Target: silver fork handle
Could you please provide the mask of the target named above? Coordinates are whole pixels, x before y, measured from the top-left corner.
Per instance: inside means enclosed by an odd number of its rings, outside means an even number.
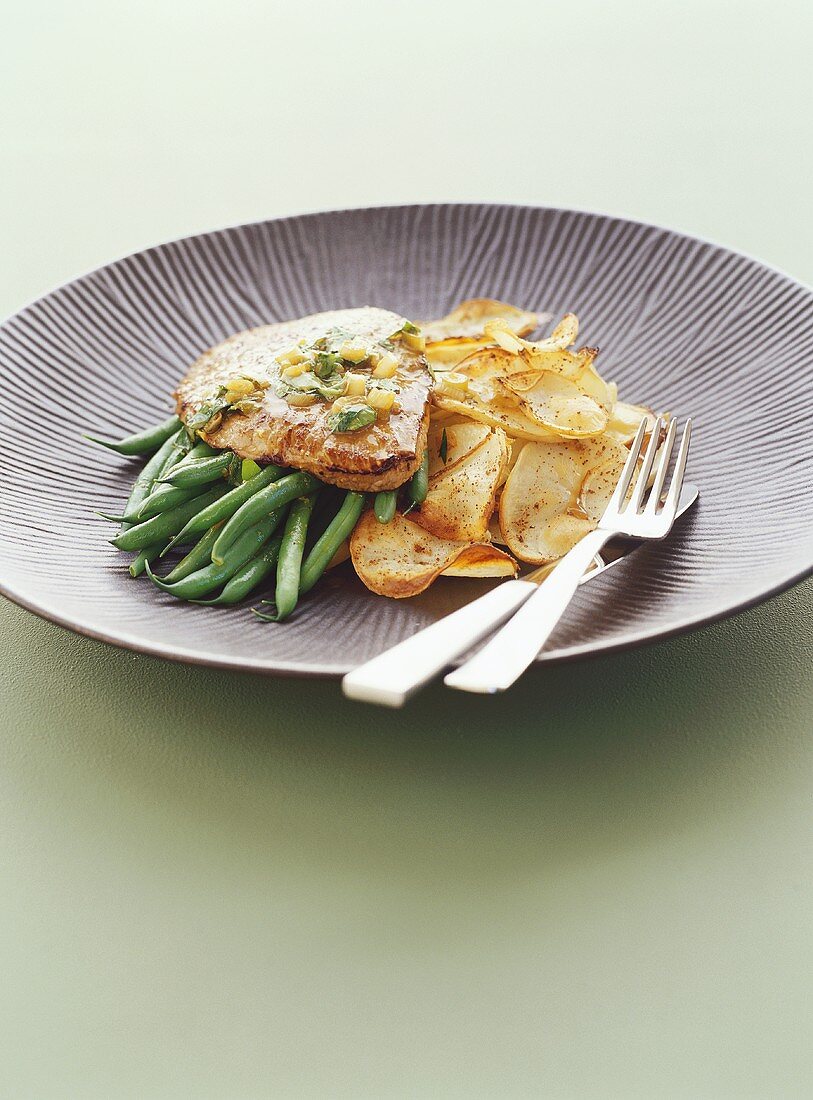
[[[585,571],[595,556],[612,536],[612,532],[597,530],[585,536],[558,564],[551,574],[489,643],[467,662],[446,676],[444,681],[447,686],[471,692],[492,693],[508,689],[534,660],[552,632],[571,600]]]
[[[344,694],[350,698],[397,707],[402,706],[410,695],[442,670],[456,657],[465,652],[511,616],[538,589],[535,584],[520,580],[510,580],[502,583],[481,597],[431,625],[345,675],[342,683]]]

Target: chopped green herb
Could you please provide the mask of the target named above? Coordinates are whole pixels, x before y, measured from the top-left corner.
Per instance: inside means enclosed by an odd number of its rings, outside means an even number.
[[[302,393],[310,393],[327,400],[332,400],[342,395],[344,389],[343,372],[337,371],[324,378],[320,378],[312,371],[306,371],[292,379],[281,378],[276,385],[276,391],[279,396],[284,398],[293,392]]]
[[[310,346],[314,351],[332,352],[336,352],[342,344],[354,338],[352,333],[339,327],[335,327],[328,330],[328,332],[314,341]]]
[[[399,393],[401,388],[393,379],[387,378],[378,378],[372,376],[366,380],[369,388],[374,388],[382,390],[387,390]]]
[[[230,404],[224,397],[226,389],[221,386],[212,400],[201,406],[197,412],[187,419],[185,427],[190,439],[194,439],[197,432],[203,429],[218,415],[230,408]]]
[[[389,338],[391,341],[399,338],[402,334],[419,335],[420,331],[419,327],[409,321],[405,321],[401,328],[392,334]]]
[[[241,471],[241,475],[244,482],[249,480],[261,471],[261,468],[258,463],[251,459],[244,459],[242,462]]]
[[[374,423],[376,419],[376,413],[368,404],[361,403],[347,405],[328,416],[328,426],[333,433],[340,433],[360,430]]]
[[[321,379],[325,380],[342,369],[342,360],[340,355],[336,352],[318,351],[314,358],[314,363],[313,372]]]
[[[448,448],[448,442],[446,428],[443,429],[439,448],[439,455],[444,465],[446,464]]]

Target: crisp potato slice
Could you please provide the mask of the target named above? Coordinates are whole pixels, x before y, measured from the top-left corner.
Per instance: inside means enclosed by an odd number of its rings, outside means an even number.
[[[516,339],[524,334],[502,318],[496,318],[488,321],[483,330],[495,343],[517,353],[520,345],[529,353],[542,353],[555,350],[563,350],[571,346],[577,339],[579,327],[577,316],[569,313],[564,316],[548,337],[532,342]],[[509,338],[501,341],[501,334]]]
[[[360,579],[373,592],[395,599],[411,597],[423,591],[463,553],[472,549],[469,544],[437,537],[401,513],[397,513],[391,522],[384,524],[377,521],[371,509],[361,516],[350,538],[350,551],[354,567]]]
[[[552,371],[545,371],[539,377],[534,386],[522,392],[520,396],[522,407],[528,417],[545,428],[561,436],[572,437],[598,436],[605,430],[607,423],[607,412],[591,397],[586,395],[575,383]],[[511,382],[510,375],[504,383],[510,390]]]
[[[413,517],[416,522],[440,538],[470,542],[487,538],[489,521],[495,506],[496,496],[509,455],[509,446],[504,432],[499,429],[491,429],[484,440],[463,458],[448,468],[442,468],[430,478],[427,497]]]
[[[544,440],[557,438],[554,434],[529,418],[520,407],[519,398],[505,391],[503,380],[519,366],[524,366],[521,359],[500,348],[488,348],[480,350],[460,364],[456,372],[467,379],[467,390],[458,394],[445,394],[442,382],[433,390],[432,401],[439,408],[459,413],[494,427],[501,428],[512,438]]]
[[[508,373],[512,390],[518,394],[533,387],[541,374],[547,372],[553,372],[575,382],[583,368],[583,360],[580,354],[561,349],[539,352],[523,352],[520,357],[521,365]]]
[[[508,406],[488,406],[471,399],[464,401],[433,394],[433,404],[440,408],[459,413],[495,428],[501,428],[512,438],[528,441],[556,441],[560,437],[531,420],[518,408],[514,409]]]
[[[517,577],[519,565],[511,555],[493,545],[477,544],[465,548],[453,563],[441,572],[443,576],[474,578]]]
[[[499,517],[503,540],[515,556],[526,562],[540,564],[558,559],[596,525],[581,504],[581,487],[589,472],[614,458],[623,465],[626,453],[614,440],[594,439],[560,441],[556,443],[529,443],[523,448],[501,494]]]
[[[490,345],[482,341],[463,339],[451,339],[432,343],[427,343],[425,355],[431,367],[436,371],[440,371],[452,369],[475,352],[483,349]]]
[[[607,426],[606,433],[619,443],[627,445],[632,442],[642,420],[647,419],[647,430],[651,431],[654,427],[656,418],[654,412],[648,408],[619,401],[616,401],[612,407]]]
[[[617,443],[609,452],[605,459],[589,470],[583,480],[579,493],[579,505],[593,525],[597,526],[606,509],[618,483],[628,452]]]
[[[497,300],[480,298],[462,301],[452,311],[442,318],[420,324],[421,331],[429,344],[450,339],[476,339],[482,337],[487,323],[496,319],[503,320],[516,335],[526,335],[538,327],[543,318],[536,314]]]
[[[429,458],[429,473],[430,479],[435,475],[449,470],[461,461],[488,439],[490,430],[488,426],[473,420],[467,420],[459,423],[448,424],[442,421],[431,423],[428,440]],[[443,451],[445,438],[445,453]]]

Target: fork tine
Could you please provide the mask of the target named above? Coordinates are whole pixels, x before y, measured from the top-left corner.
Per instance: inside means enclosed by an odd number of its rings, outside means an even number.
[[[644,511],[646,515],[654,515],[659,507],[664,485],[669,468],[676,433],[677,421],[673,418],[669,424],[666,437],[664,441],[661,460],[658,466],[651,493]]]
[[[650,440],[637,480],[627,508],[635,515],[639,512],[647,486],[655,457],[660,441],[660,437],[663,424],[662,418],[658,417],[651,433]]]
[[[605,514],[620,511],[633,476],[640,453],[646,427],[646,419],[644,419],[639,426],[638,430],[630,448],[630,453],[626,461],[618,483],[606,508]]]
[[[676,461],[674,473],[664,506],[664,514],[673,518],[676,514],[683,482],[684,473],[690,444],[692,425],[692,419],[688,417],[683,433]]]

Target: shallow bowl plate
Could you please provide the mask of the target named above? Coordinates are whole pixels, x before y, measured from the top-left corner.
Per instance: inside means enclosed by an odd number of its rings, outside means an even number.
[[[129,558],[107,543],[112,528],[92,513],[120,509],[137,466],[81,440],[82,431],[118,436],[168,415],[170,391],[197,354],[236,330],[324,310],[373,304],[417,318],[439,316],[463,297],[489,296],[558,315],[571,310],[580,316],[584,343],[601,345],[601,370],[627,399],[696,419],[688,477],[702,488],[700,501],[665,543],[641,548],[605,576],[582,589],[540,660],[554,661],[651,641],[731,614],[788,586],[813,569],[813,292],[756,260],[668,230],[606,216],[566,210],[490,205],[430,205],[329,212],[270,221],[204,234],[154,248],[108,265],[51,293],[11,318],[0,329],[0,435],[4,456],[0,511],[0,590],[27,608],[84,634],[163,657],[278,673],[338,675],[482,592],[486,583],[443,578],[414,601],[391,601],[369,593],[345,565],[326,578],[286,625],[261,624],[245,609],[213,609],[181,604],[126,572]]]

